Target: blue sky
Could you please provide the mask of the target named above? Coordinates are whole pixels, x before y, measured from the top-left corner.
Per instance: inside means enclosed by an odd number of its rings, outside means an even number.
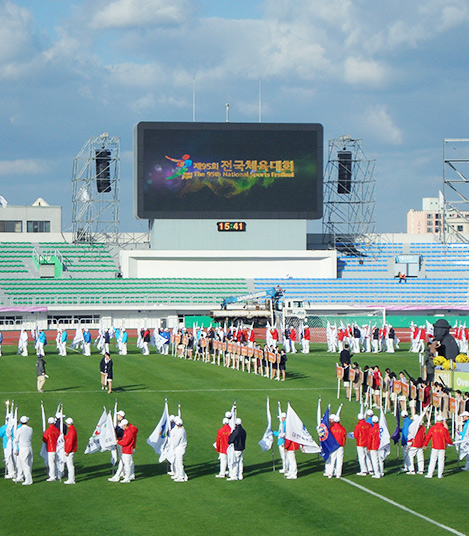
[[[139,121],[192,121],[192,83],[196,85],[196,117],[198,121],[225,121],[225,103],[229,101],[231,122],[258,122],[258,80],[262,80],[262,117],[265,122],[321,122],[325,128],[325,141],[347,134],[362,139],[365,155],[376,160],[377,198],[377,229],[381,232],[405,232],[407,210],[421,208],[422,196],[437,196],[442,184],[442,139],[469,137],[469,60],[469,3],[465,0],[419,0],[384,3],[365,0],[231,0],[104,0],[84,1],[44,0],[40,2],[0,0],[0,193],[12,204],[30,204],[41,195],[51,204],[64,206],[64,229],[71,226],[71,180],[73,160],[87,139],[105,132],[121,137],[121,230],[139,230],[147,227],[133,218],[132,128]]]

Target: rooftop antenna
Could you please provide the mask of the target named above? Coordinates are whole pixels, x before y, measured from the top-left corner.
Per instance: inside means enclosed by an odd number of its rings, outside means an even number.
[[[226,121],[228,124],[229,120],[229,105],[230,107],[229,103],[227,103],[225,104],[226,110]]]
[[[193,79],[193,97],[192,101],[193,115],[193,122],[197,121],[196,120],[196,95],[195,80],[195,76]]]
[[[259,123],[263,122],[262,121],[262,94],[261,79],[259,79],[259,95],[258,99],[259,117]]]

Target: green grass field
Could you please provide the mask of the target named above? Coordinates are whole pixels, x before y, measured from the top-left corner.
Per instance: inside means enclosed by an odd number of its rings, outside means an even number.
[[[36,392],[35,356],[23,357],[15,355],[16,348],[4,346],[0,366],[0,399],[15,399],[19,407],[19,415],[27,414],[34,431],[34,485],[27,487],[2,479],[0,483],[1,536],[22,534],[47,535],[77,534],[178,535],[298,534],[303,535],[382,535],[407,533],[428,536],[445,534],[449,531],[350,484],[355,483],[430,519],[463,534],[469,532],[466,509],[469,497],[469,474],[457,470],[455,449],[448,449],[445,478],[441,480],[398,474],[400,463],[395,445],[386,461],[386,476],[379,481],[357,476],[355,441],[348,439],[346,447],[343,479],[323,478],[324,463],[317,455],[297,454],[298,480],[286,480],[277,472],[272,471],[272,452],[263,453],[258,445],[266,426],[266,396],[270,397],[274,430],[277,425],[277,400],[285,411],[288,400],[315,438],[317,399],[322,396],[323,411],[329,402],[334,412],[343,401],[342,422],[349,432],[355,427],[359,404],[336,399],[335,357],[327,354],[322,347],[314,347],[312,354],[288,356],[287,382],[279,382],[206,364],[153,354],[147,358],[133,351],[126,357],[114,356],[114,393],[110,395],[100,389],[99,354],[87,358],[69,351],[69,357],[58,357],[50,346],[46,359],[49,378],[43,395]],[[83,454],[86,444],[102,412],[103,405],[112,410],[116,398],[129,420],[139,428],[138,444],[135,455],[136,481],[124,486],[106,481],[111,474],[110,453]],[[76,461],[77,482],[75,486],[46,482],[47,472],[39,455],[42,437],[40,404],[42,398],[48,416],[53,415],[59,402],[63,402],[65,414],[74,418],[80,441]],[[188,439],[185,467],[190,480],[186,483],[174,483],[146,441],[161,416],[166,396],[172,413],[176,413],[180,402]],[[219,466],[213,443],[225,411],[229,410],[235,399],[248,436],[244,460],[245,480],[234,482],[214,478]],[[398,372],[404,367],[412,374],[418,375],[417,357],[404,351],[391,355],[357,355],[360,364],[387,366]],[[390,434],[395,430],[395,418],[388,415]],[[279,455],[275,448],[275,460],[279,469]]]

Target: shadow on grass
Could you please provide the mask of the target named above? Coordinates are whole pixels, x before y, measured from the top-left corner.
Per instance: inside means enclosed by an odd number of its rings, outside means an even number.
[[[68,387],[64,387],[55,389],[45,389],[45,393],[50,392],[59,392],[77,389],[83,388],[83,386],[72,386]]]
[[[309,376],[301,373],[293,372],[287,372],[286,375],[286,381],[293,380],[302,379],[306,379],[311,377]]]
[[[133,385],[127,385],[115,387],[113,387],[113,392],[118,392],[133,391],[144,390],[148,388],[148,386],[143,384],[135,384]]]

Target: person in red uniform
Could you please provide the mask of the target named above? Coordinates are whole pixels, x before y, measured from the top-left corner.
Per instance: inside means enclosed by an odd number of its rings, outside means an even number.
[[[381,407],[381,395],[382,375],[378,365],[373,367],[373,393],[374,403],[378,409]]]
[[[285,438],[285,445],[284,443],[285,453],[285,479],[297,479],[297,467],[296,456],[295,452],[299,449],[299,444],[295,442]]]
[[[302,353],[309,353],[310,347],[310,329],[307,325],[304,329],[303,333],[302,346]]]
[[[72,418],[67,418],[65,422],[68,426],[68,430],[65,436],[64,447],[65,457],[68,475],[68,478],[65,482],[65,484],[75,484],[75,479],[74,456],[77,449],[77,434],[76,429],[74,426],[74,422]]]
[[[215,475],[218,478],[224,478],[228,474],[227,470],[227,459],[228,439],[231,433],[231,429],[229,425],[229,419],[225,417],[223,420],[223,426],[217,431],[216,446],[216,450],[219,455],[220,463],[220,470],[219,474]]]
[[[294,328],[292,327],[290,331],[290,349],[291,353],[296,353],[296,349],[295,345],[296,341],[296,332]]]
[[[126,418],[121,421],[120,427],[125,431],[121,439],[116,442],[122,447],[122,458],[123,464],[122,468],[119,468],[114,477],[108,479],[109,481],[118,482],[123,471],[124,475],[124,478],[121,483],[127,483],[131,482],[131,478],[133,461],[133,455],[136,445],[138,429],[134,425],[130,424]]]
[[[335,474],[336,478],[340,478],[342,474],[343,461],[344,457],[344,450],[346,439],[347,434],[345,429],[340,423],[340,415],[334,415],[333,419],[333,423],[330,428],[330,431],[338,443],[339,443],[340,447],[330,454],[331,461],[330,462],[330,472],[327,477],[331,478]]]
[[[356,474],[359,476],[366,476],[368,473],[367,461],[368,451],[369,438],[371,429],[370,423],[366,422],[364,415],[360,413],[357,417],[358,417],[358,422],[354,430],[354,437],[357,443],[357,452],[360,468],[360,472]]]
[[[47,480],[48,482],[57,480],[56,463],[56,456],[57,442],[60,435],[60,432],[55,425],[55,418],[51,416],[48,420],[49,427],[45,431],[43,435],[43,441],[46,445],[48,455],[48,459],[49,477]]]
[[[373,471],[373,478],[381,478],[381,472],[379,464],[379,457],[380,437],[379,420],[378,416],[372,416],[372,425],[369,436],[368,449],[370,454]]]
[[[432,449],[427,474],[424,478],[432,478],[438,460],[438,478],[443,478],[444,467],[445,463],[445,454],[447,445],[453,445],[448,429],[443,425],[443,418],[439,414],[436,418],[436,423],[429,429],[425,438],[423,447],[425,450],[431,440],[432,442]]]
[[[275,327],[271,330],[272,344],[275,347],[277,347],[279,334],[278,333],[277,329]]]
[[[424,455],[423,450],[425,435],[425,428],[423,424],[420,424],[415,436],[411,439],[408,439],[407,447],[408,451],[409,469],[407,473],[412,475],[415,474],[414,459],[417,455],[418,474],[424,474]],[[420,420],[420,415],[414,415],[413,420]]]

